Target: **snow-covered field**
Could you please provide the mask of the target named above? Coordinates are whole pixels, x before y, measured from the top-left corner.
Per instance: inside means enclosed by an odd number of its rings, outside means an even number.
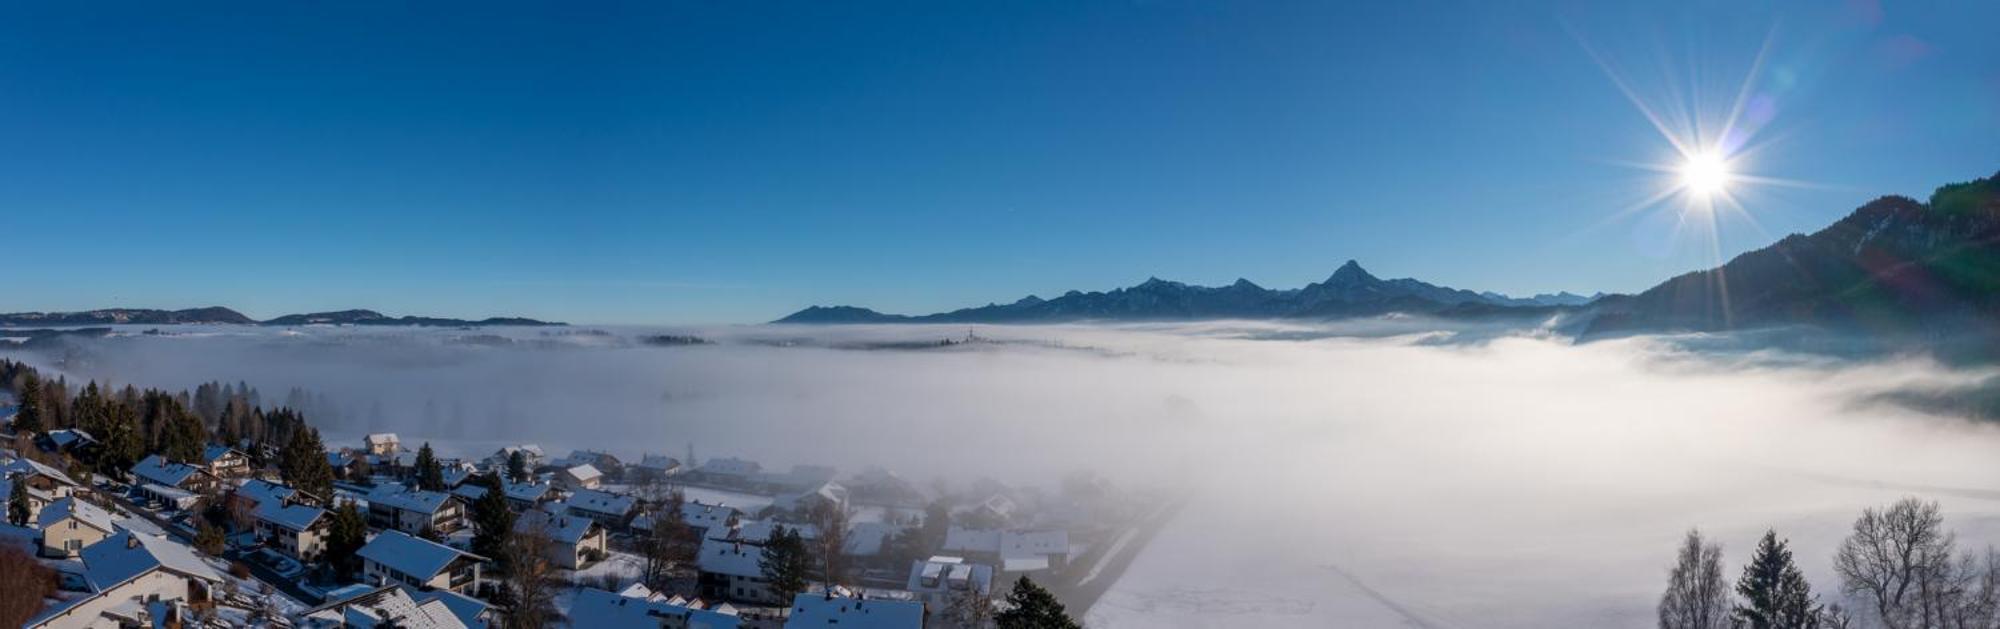
[[[247,380],[268,392],[302,386],[383,414],[344,412],[327,431],[339,443],[379,424],[447,451],[483,454],[506,442],[537,442],[558,456],[572,447],[606,448],[629,460],[644,452],[745,456],[778,470],[797,463],[887,466],[926,487],[934,476],[959,485],[986,475],[1012,483],[1048,482],[1082,467],[1104,472],[1118,483],[1183,491],[1191,500],[1086,615],[1094,627],[1371,626],[1466,627],[1647,626],[1678,536],[1696,526],[1720,539],[1732,574],[1766,526],[1786,537],[1816,589],[1833,598],[1832,550],[1858,511],[1912,494],[1940,500],[1964,547],[2000,541],[2000,504],[1968,490],[2000,489],[2000,429],[1876,402],[1879,393],[1959,387],[1995,375],[1910,357],[1849,361],[1733,348],[1717,338],[1638,338],[1577,345],[1539,332],[1395,319],[1328,325],[981,326],[977,334],[995,342],[932,350],[880,349],[879,341],[963,337],[962,326],[744,327],[685,330],[720,342],[700,347],[651,347],[617,340],[660,330],[616,329],[583,345],[536,331],[490,331],[523,339],[513,347],[452,342],[453,331],[231,329],[211,336],[89,340],[63,354],[72,382],[87,376],[184,388],[205,380]],[[704,490],[690,493],[749,509],[769,498]]]

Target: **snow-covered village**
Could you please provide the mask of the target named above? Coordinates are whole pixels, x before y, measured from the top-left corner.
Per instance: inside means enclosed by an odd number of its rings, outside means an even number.
[[[6,420],[6,447],[0,450],[9,518],[0,528],[0,618],[29,627],[683,627],[821,627],[864,628],[1077,626],[1064,609],[1098,597],[1175,504],[1080,473],[1053,487],[1020,486],[986,478],[956,486],[908,480],[886,465],[850,470],[806,463],[775,464],[724,455],[696,458],[694,443],[621,457],[603,449],[551,452],[531,442],[465,454],[380,431],[349,443],[324,442],[309,420],[291,409],[258,407],[254,391],[223,385],[186,392],[111,390],[48,378],[23,363],[0,361],[0,416]]]

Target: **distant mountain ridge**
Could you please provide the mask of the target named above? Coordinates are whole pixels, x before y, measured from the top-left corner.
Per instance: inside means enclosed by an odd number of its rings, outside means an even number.
[[[1584,305],[1593,299],[1566,293],[1522,299],[1439,286],[1409,278],[1381,280],[1351,259],[1325,280],[1296,289],[1269,290],[1245,279],[1220,287],[1199,286],[1152,278],[1135,286],[1100,292],[1071,291],[1052,299],[1029,296],[1008,304],[996,304],[918,316],[887,314],[855,306],[813,306],[779,319],[776,323],[840,324],[845,323],[985,323],[1099,320],[1160,320],[1326,318],[1387,314],[1394,312],[1448,314],[1457,312],[1486,313]]]
[[[1993,177],[1939,187],[1926,204],[1904,196],[1885,196],[1867,203],[1840,220],[1810,235],[1792,234],[1767,247],[1743,253],[1716,268],[1680,275],[1638,294],[1608,297],[1595,304],[1596,315],[1585,335],[1674,330],[1707,331],[1799,324],[1882,333],[1942,336],[1974,331],[2000,339],[2000,172]]]
[[[413,316],[391,317],[375,311],[359,309],[320,313],[286,315],[263,321],[256,320],[232,309],[220,306],[177,310],[119,308],[69,312],[29,312],[0,314],[0,327],[39,326],[164,325],[193,324],[216,324],[290,326],[310,324],[457,327],[498,326],[560,326],[565,324],[517,317],[495,317],[477,320]]]

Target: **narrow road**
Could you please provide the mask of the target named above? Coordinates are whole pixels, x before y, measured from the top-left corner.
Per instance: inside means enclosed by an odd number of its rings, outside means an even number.
[[[296,582],[285,578],[273,571],[246,558],[237,549],[229,549],[221,557],[247,566],[253,577],[309,606],[317,605],[322,598],[298,586]],[[177,528],[154,512],[140,508],[121,495],[109,492],[104,492],[126,512],[145,519],[183,543],[194,546],[193,536]],[[91,488],[95,491],[102,491],[100,488]]]

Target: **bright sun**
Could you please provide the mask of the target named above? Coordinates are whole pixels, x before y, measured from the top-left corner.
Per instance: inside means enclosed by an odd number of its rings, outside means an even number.
[[[1701,153],[1688,156],[1681,168],[1681,182],[1684,188],[1698,195],[1707,196],[1723,191],[1731,178],[1725,161],[1712,153]]]

